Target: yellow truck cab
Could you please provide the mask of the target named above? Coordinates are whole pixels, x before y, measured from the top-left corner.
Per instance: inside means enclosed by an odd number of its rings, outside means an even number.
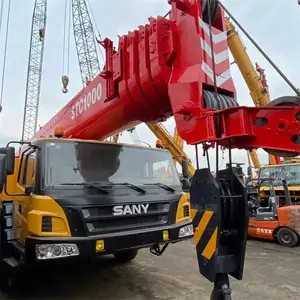
[[[71,257],[92,257],[96,255],[113,254],[117,260],[124,262],[132,260],[140,248],[150,248],[151,252],[160,256],[168,244],[191,238],[193,234],[189,201],[181,186],[180,180],[169,151],[153,148],[86,140],[55,138],[43,138],[23,143],[19,154],[15,157],[15,148],[9,146],[0,149],[0,183],[2,207],[1,212],[2,224],[1,233],[3,237],[1,241],[1,261],[10,267],[15,267],[26,263]],[[155,171],[165,168],[169,171],[162,176]],[[183,174],[187,174],[187,170],[183,167]]]

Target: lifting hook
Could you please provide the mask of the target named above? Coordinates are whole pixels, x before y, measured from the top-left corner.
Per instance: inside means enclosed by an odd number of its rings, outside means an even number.
[[[231,294],[231,290],[229,281],[228,274],[224,274],[226,273],[222,274],[218,274],[216,280],[214,284],[214,288],[212,292],[210,300],[232,300]]]
[[[68,76],[64,75],[63,77],[62,75],[62,83],[63,87],[62,91],[63,93],[67,93],[68,91],[67,87],[69,82],[69,80]]]

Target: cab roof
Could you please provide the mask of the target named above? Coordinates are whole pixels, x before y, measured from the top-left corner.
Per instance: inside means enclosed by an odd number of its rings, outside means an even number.
[[[300,162],[292,162],[290,163],[285,163],[270,165],[262,165],[261,168],[272,168],[277,167],[292,166],[299,166],[300,168]]]
[[[117,143],[104,141],[96,140],[86,140],[74,138],[57,138],[53,137],[49,138],[39,138],[33,139],[31,140],[32,144],[35,144],[41,142],[53,141],[54,142],[68,142],[73,141],[71,142],[90,143],[99,144],[114,145],[118,145],[128,147],[139,148],[151,150],[166,152],[169,152],[165,149],[162,149],[154,147],[149,147],[141,145],[137,145],[124,143]]]

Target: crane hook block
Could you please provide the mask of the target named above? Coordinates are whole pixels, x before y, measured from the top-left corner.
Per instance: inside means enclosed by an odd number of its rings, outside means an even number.
[[[62,83],[63,87],[62,91],[63,93],[67,93],[68,91],[67,86],[68,88],[69,80],[68,76],[64,75],[63,77],[62,75]]]
[[[247,237],[248,211],[247,200],[247,191],[240,177],[240,173],[238,168],[229,166],[225,169],[218,172],[218,178],[214,178],[209,169],[198,169],[194,174],[190,190],[192,214],[193,214],[194,237],[200,272],[205,277],[219,286],[217,289],[221,289],[224,284],[219,282],[221,274],[228,274],[239,280],[242,279]]]

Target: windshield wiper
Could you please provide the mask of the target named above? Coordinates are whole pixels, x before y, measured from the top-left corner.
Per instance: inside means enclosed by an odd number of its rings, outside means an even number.
[[[86,182],[81,182],[83,183],[62,183],[59,185],[67,185],[80,186],[84,186],[93,188],[103,192],[107,194],[108,194],[108,190],[103,187],[102,187],[98,185]]]
[[[147,193],[146,192],[145,190],[137,186],[127,182],[123,182],[125,183],[110,183],[110,185],[121,185],[129,187],[143,194]]]
[[[155,183],[147,183],[143,185],[156,185],[166,190],[171,192],[175,192],[175,189],[174,189],[169,186],[159,182]]]

